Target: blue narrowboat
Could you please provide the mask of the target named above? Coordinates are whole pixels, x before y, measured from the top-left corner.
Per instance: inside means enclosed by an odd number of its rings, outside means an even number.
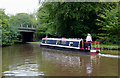
[[[40,46],[44,46],[57,47],[63,48],[72,49],[78,50],[84,52],[89,52],[91,54],[100,54],[99,42],[94,41],[96,42],[87,42],[83,39],[74,39],[68,38],[70,39],[62,38],[42,38],[42,42],[41,42]],[[92,44],[92,45],[91,49],[89,46],[86,45],[88,44]]]

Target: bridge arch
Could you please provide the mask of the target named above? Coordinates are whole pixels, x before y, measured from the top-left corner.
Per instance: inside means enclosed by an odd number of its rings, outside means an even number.
[[[22,26],[18,27],[18,31],[20,32],[22,40],[22,42],[31,42],[35,41],[35,30],[37,29],[33,28],[33,27],[34,26],[30,27],[28,25],[25,27]]]

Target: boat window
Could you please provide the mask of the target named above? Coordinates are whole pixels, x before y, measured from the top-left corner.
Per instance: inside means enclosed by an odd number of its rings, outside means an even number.
[[[45,40],[45,43],[47,43],[47,40]]]
[[[59,40],[57,40],[56,43],[57,46],[59,44]]]
[[[66,44],[66,41],[62,41],[62,44]]]
[[[69,46],[73,46],[73,42],[69,42]]]

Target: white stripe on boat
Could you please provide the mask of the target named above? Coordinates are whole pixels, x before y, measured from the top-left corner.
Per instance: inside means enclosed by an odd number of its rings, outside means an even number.
[[[84,40],[82,39],[72,39],[60,38],[44,38],[41,40],[56,40],[69,41],[79,41],[77,42]]]

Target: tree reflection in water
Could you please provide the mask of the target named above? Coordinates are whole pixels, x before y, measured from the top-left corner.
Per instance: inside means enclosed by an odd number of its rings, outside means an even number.
[[[60,66],[61,67],[61,71],[64,72],[74,72],[79,73],[77,72],[81,73],[79,72],[84,73],[86,72],[86,74],[91,74],[93,72],[93,68],[97,68],[95,67],[99,66],[99,62],[100,56],[96,55],[84,55],[80,56],[82,55],[76,55],[71,53],[67,54],[69,53],[63,53],[57,52],[59,53],[55,52],[46,52],[48,51],[44,52],[46,51],[42,52],[42,58],[44,61],[48,61],[52,63],[56,64],[56,66]]]

